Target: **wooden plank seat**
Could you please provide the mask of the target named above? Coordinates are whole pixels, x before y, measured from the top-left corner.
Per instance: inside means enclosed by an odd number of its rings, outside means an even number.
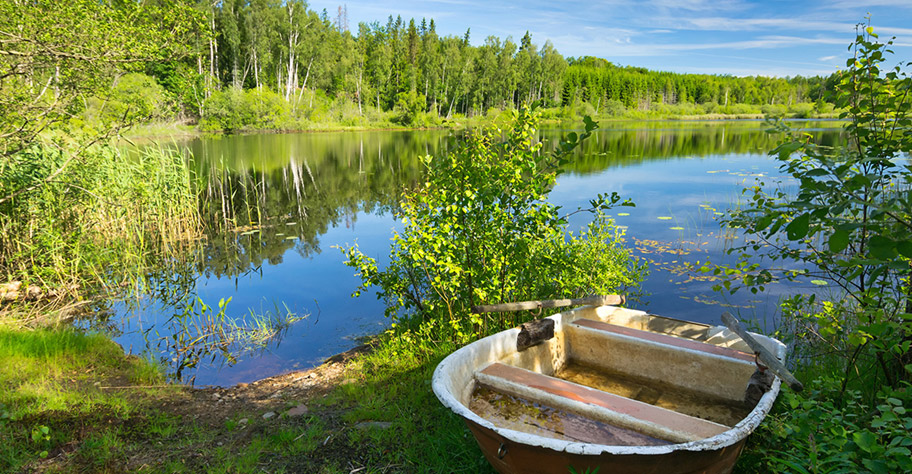
[[[675,442],[693,441],[717,435],[730,428],[723,425],[581,385],[524,369],[496,362],[475,373],[476,381],[497,390],[575,413],[651,436]]]
[[[749,362],[754,362],[754,355],[726,347],[664,334],[621,326],[590,319],[579,319],[571,323],[577,326],[598,330],[671,346],[742,360]]]

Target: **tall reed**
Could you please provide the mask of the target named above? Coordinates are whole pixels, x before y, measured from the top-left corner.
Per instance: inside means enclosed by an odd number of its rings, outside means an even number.
[[[98,290],[143,287],[151,270],[184,262],[201,234],[201,225],[190,170],[180,151],[151,147],[130,151],[107,145],[99,145],[82,151],[74,160],[71,149],[48,143],[33,146],[0,162],[0,196],[9,196],[18,189],[35,188],[0,204],[0,283],[21,282],[21,289],[35,285],[46,295],[51,289],[55,293],[87,293]],[[64,172],[55,175],[55,171],[65,166]]]

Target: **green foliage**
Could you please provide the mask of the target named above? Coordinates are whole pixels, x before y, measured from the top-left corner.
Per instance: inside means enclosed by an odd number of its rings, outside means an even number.
[[[290,124],[291,109],[288,103],[276,93],[266,89],[257,90],[253,89],[247,91],[232,87],[213,94],[204,103],[200,126],[203,130],[232,132],[246,130],[271,129],[282,129],[289,128]]]
[[[535,113],[523,109],[503,131],[495,129],[469,135],[456,151],[446,156],[426,157],[427,183],[405,196],[398,218],[406,225],[403,231],[394,233],[388,268],[380,271],[375,260],[361,253],[356,246],[344,249],[348,265],[358,269],[364,288],[379,286],[378,297],[386,300],[387,314],[400,324],[415,330],[424,321],[456,340],[464,341],[517,323],[517,315],[500,319],[469,313],[475,304],[575,296],[622,291],[638,285],[645,268],[621,248],[621,234],[599,213],[621,201],[617,195],[599,197],[590,203],[597,217],[583,234],[565,236],[566,217],[546,199],[569,155],[597,126],[588,117],[584,134],[570,133],[552,153],[545,153],[537,137]]]
[[[426,100],[423,95],[413,90],[406,92],[400,92],[397,96],[396,109],[398,113],[396,120],[399,124],[410,125],[414,124],[417,118],[425,109]]]
[[[163,3],[133,2],[100,2],[92,0],[44,0],[33,2],[20,2],[5,0],[0,3],[0,31],[4,32],[4,39],[0,46],[0,70],[6,71],[0,87],[0,107],[4,112],[0,118],[0,153],[4,157],[28,147],[43,130],[65,122],[87,97],[96,95],[104,99],[117,76],[126,71],[139,69],[145,61],[172,59],[186,54],[192,41],[202,29],[202,16],[193,7],[192,2],[181,0]]]
[[[842,356],[843,387],[853,383],[871,392],[882,384],[895,387],[912,376],[910,353],[912,326],[910,291],[912,224],[912,170],[903,154],[912,150],[910,107],[912,80],[899,66],[884,71],[881,65],[887,58],[892,41],[879,43],[870,26],[859,33],[853,46],[854,54],[839,82],[838,106],[845,108],[847,146],[828,147],[811,142],[808,135],[794,134],[774,151],[783,172],[798,182],[795,193],[784,186],[770,191],[761,183],[745,191],[749,205],[733,212],[724,221],[729,227],[742,229],[755,238],[732,250],[742,255],[742,262],[736,268],[720,269],[756,292],[778,278],[812,278],[815,282],[828,283],[840,291],[837,314],[813,296],[792,308],[807,312],[803,319],[815,321],[804,327],[817,328],[830,350],[835,347]],[[778,272],[747,263],[750,256],[759,254],[784,263],[783,267],[803,269]],[[734,292],[740,285],[724,284]]]
[[[749,446],[737,469],[738,472],[790,472],[806,474],[817,473],[883,473],[912,472],[912,386],[907,383],[895,390],[887,389],[877,394],[873,404],[866,401],[868,397],[857,391],[840,389],[841,383],[838,379],[826,378],[816,380],[805,394],[782,392],[773,412],[749,440]]]
[[[154,119],[162,119],[171,115],[171,108],[164,89],[151,77],[141,73],[128,73],[117,80],[113,88],[104,98],[98,97],[93,97],[87,100],[87,108],[82,114],[82,118],[96,131],[102,131],[114,126],[144,122]]]

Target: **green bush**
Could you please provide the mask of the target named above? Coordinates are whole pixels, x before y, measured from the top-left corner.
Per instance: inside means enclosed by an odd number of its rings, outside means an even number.
[[[291,116],[287,102],[280,95],[269,89],[264,88],[260,89],[252,89],[245,91],[244,97],[244,101],[253,117],[252,122],[250,126],[256,129],[276,129],[281,130],[290,128]]]
[[[792,105],[789,109],[792,114],[797,118],[810,118],[814,116],[816,111],[814,103],[797,103]]]
[[[750,439],[747,454],[740,460],[737,472],[743,473],[790,472],[806,474],[817,473],[871,473],[880,474],[912,472],[912,395],[912,385],[907,383],[898,390],[887,389],[877,395],[872,406],[860,391],[841,391],[841,380],[825,378],[814,381],[806,395],[782,392],[773,412]]]
[[[105,94],[89,97],[85,102],[84,110],[68,122],[73,129],[93,133],[116,126],[147,122],[168,117],[173,113],[173,104],[165,90],[151,77],[141,73],[129,73],[117,79],[111,89]]]
[[[614,117],[622,116],[626,112],[626,108],[622,102],[618,100],[614,99],[610,99],[605,102],[601,112],[603,116],[604,115]]]
[[[765,116],[773,118],[779,118],[783,117],[787,114],[788,110],[787,106],[783,104],[767,104],[762,106],[761,107],[761,111]]]
[[[767,423],[754,456],[760,457],[755,472],[862,472],[885,473],[912,471],[912,418],[907,411],[912,397],[912,308],[912,171],[906,159],[912,148],[910,91],[912,79],[900,66],[883,69],[892,41],[880,44],[871,27],[859,28],[848,69],[838,75],[837,106],[843,109],[845,144],[834,146],[814,143],[806,133],[793,133],[772,152],[781,163],[780,172],[791,180],[772,188],[761,182],[744,190],[745,202],[722,220],[723,224],[744,234],[744,241],[728,251],[741,256],[735,267],[717,266],[713,271],[724,278],[719,287],[732,292],[743,287],[756,293],[781,280],[801,280],[835,289],[824,299],[819,292],[794,296],[784,301],[779,335],[792,346],[798,373],[818,381],[807,396],[783,393],[779,413]],[[776,263],[761,268],[759,260]]]
[[[426,109],[426,99],[424,95],[413,90],[408,92],[400,92],[397,96],[395,109],[398,115],[396,121],[403,125],[412,125]]]
[[[213,94],[205,101],[203,108],[203,115],[200,121],[200,128],[205,131],[219,131],[232,132],[246,130],[271,129],[284,129],[289,128],[292,121],[289,104],[280,96],[269,89],[253,89],[244,91],[238,88],[231,87]]]
[[[423,158],[428,171],[427,183],[405,196],[397,217],[406,225],[402,232],[395,232],[388,267],[380,271],[375,260],[361,253],[356,246],[344,249],[348,265],[357,269],[364,285],[355,293],[373,285],[379,288],[378,297],[386,300],[387,313],[400,329],[426,330],[429,324],[437,329],[437,337],[461,342],[516,324],[527,315],[491,316],[470,313],[470,306],[495,302],[553,298],[615,292],[639,286],[646,266],[631,257],[622,246],[622,234],[600,212],[621,201],[617,195],[601,196],[590,203],[596,216],[585,232],[567,235],[567,220],[546,199],[570,153],[597,125],[588,118],[585,134],[570,133],[553,153],[544,153],[536,131],[537,115],[526,110],[517,113],[502,137],[499,129],[470,134],[454,153],[444,156]]]

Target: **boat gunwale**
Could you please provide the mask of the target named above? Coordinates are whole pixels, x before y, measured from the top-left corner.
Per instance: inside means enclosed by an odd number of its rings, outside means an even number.
[[[460,348],[445,358],[436,368],[432,380],[432,388],[442,404],[458,415],[498,434],[511,441],[577,455],[660,455],[678,451],[704,451],[717,450],[734,444],[745,438],[758,427],[769,412],[780,390],[781,382],[777,376],[774,380],[771,389],[763,395],[758,403],[745,417],[729,430],[714,436],[694,441],[657,446],[624,446],[577,442],[546,437],[500,427],[471,411],[468,406],[459,401],[453,392],[452,379],[453,368],[466,362],[467,358],[480,348],[495,348],[497,342],[514,341],[519,332],[519,328],[514,328],[491,335]],[[569,324],[578,313],[597,308],[590,306],[585,306],[559,313],[548,317],[556,322],[556,330],[564,331],[564,320],[566,316]],[[754,335],[764,340],[770,341],[777,346],[775,352],[778,357],[784,357],[785,346],[778,340],[762,335]],[[636,311],[652,318],[672,319]],[[507,355],[508,351],[502,351],[500,357]],[[708,328],[713,326],[695,322]],[[674,320],[689,323],[688,321]]]

